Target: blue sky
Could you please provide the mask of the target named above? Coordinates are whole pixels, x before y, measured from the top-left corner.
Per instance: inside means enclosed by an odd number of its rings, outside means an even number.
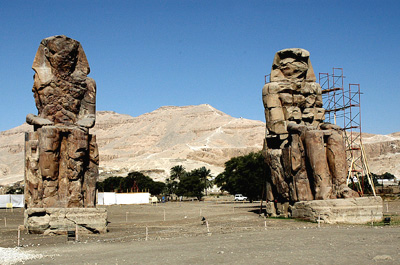
[[[97,85],[97,110],[107,110],[137,116],[166,105],[183,106],[207,103],[232,116],[264,121],[261,91],[264,84],[264,75],[269,74],[274,54],[280,49],[296,47],[308,49],[315,72],[332,72],[332,67],[344,67],[345,83],[360,83],[362,91],[362,126],[364,132],[384,134],[400,131],[400,119],[398,103],[400,99],[400,28],[400,1],[236,1],[232,0],[174,1],[20,1],[0,1],[0,114],[0,132],[23,124],[27,113],[37,113],[31,90],[33,83],[31,66],[41,39],[54,35],[65,35],[81,42],[87,56],[91,69],[90,77],[95,78]]]

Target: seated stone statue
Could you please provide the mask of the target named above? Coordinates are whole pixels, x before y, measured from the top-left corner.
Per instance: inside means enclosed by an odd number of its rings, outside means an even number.
[[[267,184],[267,201],[275,202],[275,206],[270,204],[270,213],[287,215],[288,205],[298,201],[311,200],[321,200],[333,198],[345,198],[359,195],[346,186],[347,169],[346,154],[341,127],[323,122],[325,111],[323,107],[321,88],[316,79],[309,57],[309,52],[303,49],[294,48],[278,51],[275,55],[271,71],[270,82],[264,86],[262,93],[266,122],[266,134],[263,151],[270,173]]]
[[[95,136],[89,134],[89,128],[93,127],[95,123],[96,82],[87,76],[90,71],[87,59],[80,43],[65,36],[54,36],[42,40],[35,57],[32,68],[35,72],[33,90],[38,115],[28,114],[26,118],[26,122],[34,126],[34,132],[26,135],[26,151],[25,160],[26,164],[25,177],[26,182],[25,197],[27,207],[95,207],[95,187],[98,174],[98,152]]]

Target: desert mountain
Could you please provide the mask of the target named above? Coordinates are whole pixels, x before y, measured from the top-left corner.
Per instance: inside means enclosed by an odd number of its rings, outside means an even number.
[[[390,134],[386,135],[382,135],[362,134],[366,154],[371,172],[378,174],[382,174],[386,172],[392,173],[394,175],[399,179],[400,177],[400,132]]]
[[[137,117],[115,113],[110,111],[97,111],[96,125],[90,132],[96,134],[100,155],[100,177],[120,175],[124,176],[129,172],[134,170],[143,172],[157,180],[164,180],[169,174],[170,168],[176,165],[182,165],[188,170],[204,166],[211,169],[212,174],[216,175],[223,171],[224,163],[232,157],[242,155],[261,150],[265,126],[263,122],[239,118],[234,118],[208,105],[178,107],[167,106]],[[12,183],[23,179],[23,160],[24,132],[32,129],[30,125],[24,124],[15,128],[0,133],[0,184]]]
[[[261,150],[265,131],[265,122],[232,117],[208,105],[176,107],[172,106],[162,107],[152,112],[135,117],[108,111],[101,111],[97,112],[96,126],[90,132],[96,134],[100,153],[100,172],[101,178],[118,175],[124,176],[129,172],[134,170],[143,172],[156,180],[164,180],[169,174],[170,168],[176,165],[182,165],[188,170],[204,166],[210,169],[214,176],[222,172],[226,161],[233,157]],[[24,147],[24,132],[32,130],[31,126],[24,124],[15,128],[0,133],[0,184],[3,185],[23,180],[24,164],[23,159]],[[371,171],[378,174],[389,172],[400,178],[400,132],[387,135],[381,135],[363,134],[363,140]]]

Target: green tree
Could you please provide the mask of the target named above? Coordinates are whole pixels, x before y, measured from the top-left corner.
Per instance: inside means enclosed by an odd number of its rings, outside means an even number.
[[[153,181],[150,177],[146,176],[142,173],[135,171],[131,172],[130,172],[126,178],[127,185],[133,185],[134,182],[137,185],[138,189],[142,191],[148,190],[152,195],[157,195],[161,194],[165,187],[165,183]]]
[[[98,182],[97,181],[96,186],[99,191],[106,192],[112,192],[121,190],[120,188],[120,184],[122,177],[109,177],[102,182]]]
[[[372,188],[370,184],[369,183],[367,176],[366,175],[364,176],[358,176],[358,182],[355,182],[351,177],[348,186],[355,191],[360,192],[363,190],[363,193],[372,193]],[[370,176],[372,180],[374,187],[381,186],[382,186],[378,181],[378,177],[376,174],[372,173],[371,172]]]
[[[178,187],[179,180],[184,177],[187,173],[185,169],[182,165],[176,165],[170,169],[170,177],[166,179],[165,193],[169,195],[174,194],[176,194]]]
[[[203,166],[203,167],[196,169],[195,169],[189,174],[196,175],[201,180],[205,194],[206,196],[207,194],[207,189],[211,187],[212,187],[213,183],[207,178],[212,177],[211,172],[212,171],[208,169]]]
[[[182,165],[176,165],[170,169],[170,178],[172,181],[176,180],[180,181],[179,180],[185,176],[186,176],[187,173],[185,169]]]
[[[167,178],[166,180],[165,189],[165,193],[169,195],[173,194],[177,194],[176,193],[178,186],[178,182],[174,180],[170,179],[172,178]]]
[[[182,166],[176,166],[171,169],[171,178],[179,179],[175,193],[177,196],[196,197],[199,201],[203,196],[203,190],[204,190],[213,184],[207,179],[211,175],[209,169],[203,167],[187,172],[185,170]]]
[[[384,172],[386,173],[380,175],[376,175],[377,179],[385,179],[392,180],[396,177],[394,175],[388,172]]]
[[[141,191],[149,191],[153,195],[157,195],[162,193],[165,188],[165,183],[161,182],[155,182],[149,177],[139,172],[134,171],[129,173],[127,177],[110,177],[106,179],[102,182],[98,182],[96,185],[98,190],[104,192],[115,192],[113,191],[122,192],[131,192],[135,191],[135,186]]]
[[[16,184],[15,184],[11,186],[6,189],[6,194],[23,194],[24,192],[24,188],[18,183]]]
[[[227,191],[231,194],[242,194],[248,197],[250,201],[257,199],[262,199],[265,189],[268,172],[264,159],[261,152],[253,153],[243,156],[235,157],[226,162],[224,171],[216,177],[215,184],[221,188],[221,190]]]
[[[185,176],[181,178],[180,182],[178,183],[178,187],[176,193],[178,196],[195,197],[199,200],[203,197],[203,193],[202,192],[204,188],[204,186],[202,182],[200,177],[196,174],[192,174],[192,172],[190,172],[185,175]]]

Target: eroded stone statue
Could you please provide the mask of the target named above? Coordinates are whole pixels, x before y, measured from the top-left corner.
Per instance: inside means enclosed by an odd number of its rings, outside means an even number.
[[[25,173],[26,182],[25,199],[27,207],[67,207],[95,207],[95,187],[98,174],[99,155],[95,136],[88,133],[95,123],[96,82],[87,76],[90,71],[88,61],[80,43],[65,36],[54,36],[42,40],[35,57],[32,68],[35,72],[34,83],[32,90],[39,115],[27,114],[26,122],[34,126],[34,132],[27,134],[26,138]]]
[[[342,133],[342,129],[338,126],[323,122],[325,111],[323,107],[321,88],[316,79],[309,57],[309,52],[303,49],[294,48],[278,51],[275,55],[271,71],[270,82],[263,87],[262,96],[265,110],[266,126],[266,134],[263,151],[266,162],[270,170],[270,176],[267,183],[267,199],[270,203],[269,208],[272,215],[276,214],[287,215],[288,205],[298,201],[320,200],[355,197],[359,195],[346,186],[347,169],[346,154]]]

